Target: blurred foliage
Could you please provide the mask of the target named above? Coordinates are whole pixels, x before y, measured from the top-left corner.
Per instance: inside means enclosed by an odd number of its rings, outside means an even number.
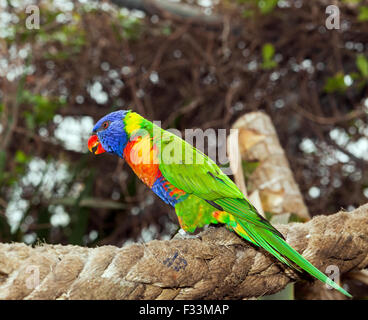
[[[358,69],[360,73],[363,78],[368,78],[368,61],[366,57],[364,55],[360,54],[358,56],[357,54],[356,64]]]
[[[119,13],[118,15],[118,19],[119,23],[118,28],[117,28],[119,36],[126,39],[133,40],[138,40],[142,34],[143,26],[141,19],[129,16],[130,15]]]
[[[368,6],[361,6],[359,9],[359,13],[358,20],[362,22],[367,21],[368,21]]]
[[[278,0],[237,0],[239,4],[243,5],[247,8],[243,10],[243,17],[248,18],[254,17],[257,13],[264,14],[262,15],[268,14],[273,11],[276,7],[278,3]]]
[[[329,93],[337,92],[344,93],[348,87],[348,86],[345,81],[345,74],[341,73],[343,72],[338,72],[335,76],[331,77],[328,78],[325,87],[325,91]]]
[[[258,161],[248,161],[242,160],[242,166],[244,177],[246,184],[248,183],[249,178],[259,165],[261,163]]]
[[[22,93],[20,102],[31,107],[31,109],[23,112],[27,127],[32,130],[37,126],[45,125],[46,124],[53,119],[57,110],[62,106],[66,104],[66,100],[65,97],[61,97],[55,98],[47,97],[37,94],[33,94],[27,90],[23,90]]]
[[[266,43],[262,48],[262,56],[263,60],[262,64],[262,68],[268,70],[266,69],[271,69],[276,67],[278,62],[274,61],[275,49],[273,45],[269,43]]]
[[[334,76],[327,79],[324,89],[327,93],[335,93],[333,92],[345,93],[349,86],[355,85],[360,90],[365,89],[368,79],[368,61],[365,55],[359,53],[356,57],[356,66],[359,72],[353,72],[347,75],[341,72],[339,72]]]
[[[366,111],[368,107],[368,40],[367,7],[365,1],[347,0],[338,2],[342,17],[340,30],[326,30],[325,2],[321,1],[296,1],[287,6],[286,1],[246,0],[225,1],[209,7],[200,4],[201,10],[228,18],[223,21],[209,25],[204,22],[181,19],[168,15],[119,8],[106,2],[50,1],[39,1],[41,15],[40,29],[26,29],[25,22],[27,16],[21,1],[7,1],[3,8],[0,29],[0,78],[0,241],[14,241],[81,244],[86,245],[121,244],[158,238],[169,239],[177,230],[177,220],[172,209],[157,198],[139,181],[123,161],[106,154],[97,157],[87,153],[86,142],[94,121],[109,112],[119,109],[132,109],[153,120],[161,120],[164,127],[173,126],[182,131],[188,128],[229,128],[236,119],[248,111],[263,110],[271,116],[297,181],[311,213],[332,213],[344,208],[349,210],[366,202],[368,195],[368,179],[366,141],[368,134],[368,121]],[[246,178],[258,166],[257,162],[242,163]]]

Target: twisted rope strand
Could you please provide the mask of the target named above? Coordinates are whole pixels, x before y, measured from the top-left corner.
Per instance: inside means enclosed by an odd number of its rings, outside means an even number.
[[[94,248],[44,244],[33,247],[20,243],[0,244],[0,299],[221,299],[225,298],[234,299],[255,297],[271,294],[281,290],[290,282],[300,280],[299,275],[281,265],[276,259],[261,249],[252,246],[223,227],[206,229],[194,239],[181,238],[177,236],[167,241],[154,240],[145,244],[134,244],[121,248],[106,246]],[[297,223],[276,226],[286,238],[287,242],[323,272],[330,265],[338,267],[340,273],[366,268],[368,264],[368,204],[350,212],[341,212],[328,216],[319,216],[306,223]]]

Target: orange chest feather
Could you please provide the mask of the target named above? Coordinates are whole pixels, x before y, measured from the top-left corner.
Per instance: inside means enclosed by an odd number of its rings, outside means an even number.
[[[153,185],[158,175],[159,170],[158,155],[158,151],[156,147],[152,144],[152,140],[149,135],[144,137],[138,137],[128,143],[124,150],[125,159],[135,173],[144,183],[150,187]]]

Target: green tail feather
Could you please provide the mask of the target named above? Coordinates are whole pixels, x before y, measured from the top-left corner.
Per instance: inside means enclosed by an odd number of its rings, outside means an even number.
[[[291,264],[290,261],[308,273],[324,283],[325,283],[334,288],[343,294],[352,299],[352,296],[342,288],[323,273],[315,267],[295,250],[290,246],[281,238],[276,235],[271,231],[265,228],[259,227],[240,219],[236,219],[237,221],[255,241],[257,244],[272,254],[282,262],[291,267],[300,271]]]

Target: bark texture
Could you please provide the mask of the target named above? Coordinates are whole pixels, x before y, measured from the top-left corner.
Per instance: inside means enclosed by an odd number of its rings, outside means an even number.
[[[269,116],[262,112],[252,112],[246,114],[237,120],[231,128],[239,130],[239,148],[242,159],[246,161],[258,161],[259,164],[253,173],[249,175],[248,187],[251,191],[258,188],[260,194],[263,210],[274,214],[293,213],[297,215],[304,221],[310,220],[310,216],[298,186],[294,178],[284,151],[280,144],[275,128]]]

